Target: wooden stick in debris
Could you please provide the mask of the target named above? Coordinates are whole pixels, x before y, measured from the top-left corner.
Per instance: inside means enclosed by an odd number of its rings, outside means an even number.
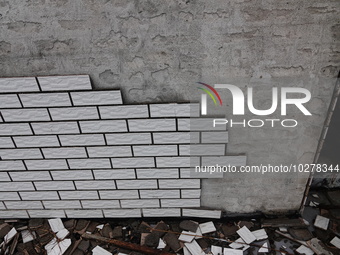
[[[153,249],[148,247],[126,242],[108,238],[86,233],[85,233],[81,235],[83,236],[82,237],[86,239],[90,239],[95,240],[100,242],[112,244],[119,247],[130,250],[140,252],[147,255],[174,255],[174,253],[171,253],[159,250]]]

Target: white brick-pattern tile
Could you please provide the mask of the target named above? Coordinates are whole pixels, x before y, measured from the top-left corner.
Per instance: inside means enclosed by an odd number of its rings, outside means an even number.
[[[121,132],[127,132],[127,125],[125,120],[100,120],[98,121],[80,121],[80,126],[82,133],[102,133]]]
[[[178,155],[177,146],[178,145],[151,145],[147,146],[133,146],[134,157],[135,156],[176,156]]]
[[[72,98],[73,103],[75,106],[90,105],[103,105],[122,104],[121,92],[119,90],[115,91],[102,91],[76,92],[72,92],[70,93]]]
[[[88,147],[87,149],[89,156],[89,157],[93,158],[104,157],[130,157],[132,156],[131,147],[129,146],[98,146],[96,147]]]
[[[223,178],[223,173],[211,175],[194,172],[195,166],[214,165],[246,165],[246,156],[226,156],[226,144],[229,138],[226,125],[213,126],[213,118],[200,118],[200,105],[196,103],[165,103],[124,105],[120,90],[92,90],[89,75],[68,75],[62,76],[0,78],[0,218],[48,218],[52,217],[89,218],[178,217],[182,216],[195,217],[219,217],[220,211],[200,210],[201,188],[201,178]]]
[[[0,81],[0,93],[17,92],[32,92],[39,91],[39,88],[37,83],[35,77],[17,77],[13,78],[1,78]]]
[[[67,90],[65,91],[72,90],[91,90],[91,84],[90,79],[88,75],[70,75],[68,76],[44,76],[38,77],[38,80],[42,91],[58,91]]]
[[[59,147],[60,145],[57,136],[16,136],[18,137],[13,137],[15,143],[18,148],[35,147]]]
[[[151,117],[199,117],[199,104],[151,104],[150,107],[150,111]]]
[[[47,109],[9,109],[5,110],[1,110],[1,113],[3,117],[5,122],[22,122],[43,121],[50,121],[50,118]]]
[[[6,95],[0,95],[0,109],[13,108],[20,108],[22,107],[17,95],[15,94],[10,94]]]
[[[13,148],[15,147],[13,142],[11,138],[9,137],[0,137],[0,148]]]
[[[53,121],[59,120],[74,120],[95,119],[99,119],[98,113],[96,108],[94,107],[72,107],[67,108],[50,108],[49,111]]]
[[[175,119],[140,119],[136,120],[128,120],[129,130],[132,132],[153,131],[176,131],[176,124]]]
[[[24,107],[48,107],[67,106],[71,106],[71,102],[68,93],[33,93],[31,94],[19,94],[20,99]]]
[[[49,123],[32,123],[32,127],[34,131],[34,133],[38,135],[43,134],[76,134],[80,133],[79,127],[78,126],[76,122],[54,122]]]
[[[154,209],[144,208],[146,209],[142,209],[143,217],[181,217],[181,209],[179,208],[160,208]]]
[[[51,171],[51,173],[53,180],[91,180],[93,179],[93,175],[91,170],[74,170],[70,171]]]
[[[147,105],[131,105],[129,106],[105,106],[99,107],[100,114],[102,119],[116,119],[135,118],[149,118],[148,107]]]

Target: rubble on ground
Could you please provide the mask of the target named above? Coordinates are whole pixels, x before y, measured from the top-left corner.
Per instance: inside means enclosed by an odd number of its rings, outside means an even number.
[[[327,196],[311,193],[307,201],[311,206],[307,206],[302,218],[295,215],[287,217],[266,217],[235,219],[227,218],[213,221],[202,219],[133,219],[126,220],[91,219],[41,219],[19,220],[0,220],[0,255],[36,255],[40,254],[55,255],[117,255],[137,255],[141,254],[160,255],[180,254],[189,255],[233,255],[274,254],[283,255],[287,254],[308,255],[335,255],[340,254],[340,220],[339,209]],[[313,202],[318,202],[317,208]]]

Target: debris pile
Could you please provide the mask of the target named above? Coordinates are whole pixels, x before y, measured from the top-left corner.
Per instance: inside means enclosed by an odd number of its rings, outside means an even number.
[[[85,255],[89,254],[100,255],[138,255],[142,254],[157,255],[181,254],[188,255],[229,255],[276,254],[280,255],[291,254],[310,255],[314,254],[321,255],[335,255],[340,254],[340,210],[333,207],[334,203],[327,199],[328,209],[320,208],[326,203],[321,194],[311,194],[307,203],[312,203],[305,211],[304,219],[295,216],[285,217],[266,217],[235,219],[225,219],[213,221],[201,219],[144,219],[116,220],[108,221],[108,219],[41,219],[19,220],[0,220],[0,255],[36,255],[40,254],[55,255]]]

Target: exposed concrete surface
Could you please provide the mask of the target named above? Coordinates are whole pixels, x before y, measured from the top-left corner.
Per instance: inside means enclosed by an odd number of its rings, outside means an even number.
[[[231,1],[219,0],[215,1],[173,0],[166,1],[54,0],[18,1],[0,1],[0,77],[21,76],[75,74],[90,74],[96,88],[121,88],[126,103],[141,102],[173,102],[199,100],[195,82],[202,81],[209,83],[229,83],[238,85],[243,88],[250,85],[258,90],[259,107],[270,105],[268,90],[275,85],[274,78],[296,77],[286,86],[300,86],[310,89],[313,98],[308,106],[314,117],[303,117],[300,111],[290,112],[290,118],[297,118],[301,124],[296,128],[287,130],[283,128],[253,130],[234,128],[230,129],[229,153],[247,153],[249,160],[248,164],[257,165],[262,163],[283,164],[312,162],[314,154],[335,82],[324,79],[335,77],[339,68],[339,0],[321,0],[285,1],[269,0],[259,1],[243,0]],[[308,175],[303,173],[302,178],[279,179],[257,178],[240,179],[230,178],[203,181],[202,204],[235,212],[244,212],[297,209],[300,204]],[[287,84],[283,78],[279,86]],[[282,118],[277,113],[270,117]]]

